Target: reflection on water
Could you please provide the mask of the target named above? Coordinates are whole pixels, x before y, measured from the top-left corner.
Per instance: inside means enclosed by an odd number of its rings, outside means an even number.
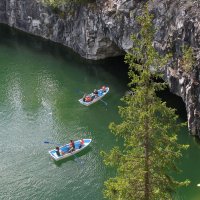
[[[4,38],[0,37],[0,115],[0,125],[1,129],[0,134],[1,139],[0,144],[1,149],[0,156],[1,161],[0,166],[1,177],[0,182],[0,199],[12,199],[16,200],[27,199],[53,199],[69,199],[74,200],[78,199],[97,200],[103,199],[102,189],[104,180],[108,177],[113,174],[112,170],[106,169],[99,154],[102,149],[107,150],[116,144],[113,134],[109,134],[108,126],[109,122],[118,120],[117,107],[120,103],[120,99],[123,95],[126,89],[126,79],[119,82],[118,78],[126,72],[120,69],[124,62],[114,62],[111,58],[106,61],[94,62],[87,62],[64,48],[42,40],[25,35],[2,26],[0,33]],[[66,144],[71,139],[75,140],[81,138],[93,138],[91,146],[78,154],[74,157],[56,163],[49,158],[48,150],[56,147],[52,144],[45,144],[44,141],[51,141],[55,143]],[[108,106],[100,102],[88,108],[81,105],[78,101],[82,95],[81,91],[88,92],[100,87],[108,84],[112,91],[104,99]]]
[[[121,103],[120,98],[126,93],[127,77],[127,66],[123,64],[123,59],[109,59],[96,62],[86,61],[60,45],[56,45],[48,41],[44,41],[38,38],[18,32],[1,25],[0,30],[0,124],[0,157],[1,161],[0,166],[0,199],[22,200],[20,199],[43,200],[69,199],[72,200],[82,199],[89,200],[103,200],[102,190],[104,181],[114,173],[111,169],[107,169],[103,163],[100,154],[101,149],[107,151],[117,144],[114,137],[108,129],[109,123],[113,121],[119,121],[118,111],[118,107]],[[198,171],[200,164],[199,158],[200,156],[199,146],[189,134],[186,128],[181,131],[179,138],[181,142],[190,144],[190,149],[184,154],[183,158],[179,164],[183,172],[179,178],[182,180],[188,177],[192,182],[191,186],[178,190],[178,198],[196,200],[199,198],[200,190],[196,185],[200,183],[200,179]],[[44,141],[51,141],[55,143],[64,144],[68,143],[70,139],[76,140],[80,138],[93,138],[91,146],[73,157],[56,163],[50,159],[48,151],[56,146],[52,144],[45,144]],[[103,85],[107,85],[111,88],[109,94],[103,98],[107,105],[100,101],[89,107],[85,107],[78,102],[83,93],[92,91],[95,88],[101,87]],[[160,95],[168,101],[168,105],[177,107],[179,114],[185,111],[175,96],[165,92]]]

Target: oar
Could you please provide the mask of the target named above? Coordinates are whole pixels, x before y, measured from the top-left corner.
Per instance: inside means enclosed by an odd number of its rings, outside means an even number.
[[[54,142],[44,141],[45,144],[54,144],[60,146],[62,146],[62,144],[59,144]]]
[[[109,104],[101,99],[99,100],[101,101],[107,106]]]
[[[79,158],[74,154],[73,153],[74,159],[74,160],[81,164],[82,166],[82,162],[81,162],[80,158]]]

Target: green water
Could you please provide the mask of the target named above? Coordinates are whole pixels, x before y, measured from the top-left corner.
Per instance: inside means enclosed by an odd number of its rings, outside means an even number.
[[[0,161],[0,199],[19,200],[77,200],[81,199],[90,200],[102,200],[104,195],[102,195],[103,183],[107,178],[113,175],[113,171],[105,167],[99,154],[101,150],[109,150],[117,143],[108,129],[108,124],[112,121],[118,121],[117,106],[121,103],[120,99],[126,91],[126,81],[124,70],[119,67],[124,65],[118,60],[110,60],[98,62],[87,62],[65,48],[13,30],[1,25],[0,28]],[[196,183],[200,183],[200,174],[197,172],[200,167],[200,146],[188,134],[185,128],[180,134],[180,141],[190,143],[191,147],[181,160],[180,167],[184,170],[180,178],[189,178],[193,183],[187,188],[181,189],[178,193],[179,199],[196,200],[200,199],[200,188],[196,187]],[[77,160],[73,158],[56,163],[50,159],[48,151],[56,146],[52,144],[45,144],[44,141],[59,143],[63,144],[68,143],[70,139],[78,139],[81,138],[93,138],[91,146],[79,155]],[[110,89],[110,93],[102,99],[109,105],[102,102],[98,102],[90,107],[85,107],[78,102],[78,99],[82,97],[82,92],[91,92],[94,88],[98,89],[101,85],[109,85]]]

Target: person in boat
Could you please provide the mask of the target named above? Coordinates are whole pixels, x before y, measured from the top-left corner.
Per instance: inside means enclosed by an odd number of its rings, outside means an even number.
[[[101,86],[103,87],[101,88],[103,92],[106,92],[106,87],[105,86]]]
[[[85,92],[82,98],[85,103],[85,99],[87,95],[86,96]]]
[[[79,149],[83,147],[84,143],[84,139],[82,139],[80,140]]]
[[[95,89],[94,88],[93,94],[96,96],[98,96],[98,91]]]
[[[67,152],[71,152],[70,153],[74,151],[75,151],[75,145],[73,140],[70,140],[69,147],[69,151]]]
[[[103,94],[103,91],[104,90],[100,89],[98,91],[98,95],[100,98]]]
[[[88,95],[84,97],[83,100],[85,102],[89,102],[93,100],[91,96]]]
[[[59,147],[57,145],[56,150],[56,152],[57,156],[61,156],[63,154]]]

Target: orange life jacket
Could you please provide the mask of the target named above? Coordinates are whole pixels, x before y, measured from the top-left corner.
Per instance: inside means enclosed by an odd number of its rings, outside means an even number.
[[[91,97],[90,96],[86,96],[85,99],[86,102],[90,102],[91,101]]]
[[[81,138],[80,144],[83,145],[84,144],[84,140],[82,139]]]

